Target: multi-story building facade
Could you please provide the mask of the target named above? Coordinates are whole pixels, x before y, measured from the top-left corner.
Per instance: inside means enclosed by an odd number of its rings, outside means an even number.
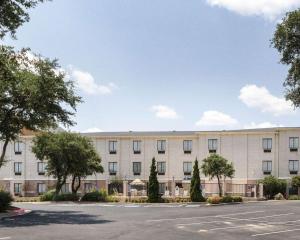
[[[168,190],[173,193],[175,186],[183,189],[188,188],[190,178],[192,173],[193,163],[197,157],[199,164],[211,153],[216,153],[224,157],[234,164],[235,170],[235,178],[226,180],[234,184],[256,184],[257,180],[261,179],[270,174],[283,179],[288,179],[299,173],[299,162],[300,158],[299,147],[300,128],[271,128],[269,129],[237,130],[227,131],[182,131],[160,132],[116,132],[82,133],[92,140],[97,151],[101,157],[105,172],[87,177],[82,185],[82,192],[87,191],[92,188],[109,188],[110,183],[117,181],[124,181],[129,182],[137,178],[147,183],[152,158],[155,157],[157,163],[158,177],[161,191]],[[56,180],[46,174],[46,163],[38,161],[31,151],[33,134],[20,135],[20,139],[9,145],[6,156],[7,162],[0,170],[0,185],[17,195],[35,195],[53,187]],[[212,182],[201,173],[201,180],[206,183]],[[64,187],[63,191],[70,191],[70,181]]]

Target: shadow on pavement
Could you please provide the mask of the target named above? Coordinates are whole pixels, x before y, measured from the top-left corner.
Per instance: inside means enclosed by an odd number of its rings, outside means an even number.
[[[38,226],[54,224],[103,224],[112,222],[114,221],[99,219],[99,216],[85,214],[75,211],[45,211],[37,210],[23,216],[14,217],[10,218],[5,218],[0,221],[0,228],[5,227],[13,228],[18,227]]]

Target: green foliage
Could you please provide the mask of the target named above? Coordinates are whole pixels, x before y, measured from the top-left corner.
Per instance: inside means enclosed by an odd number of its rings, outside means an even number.
[[[300,49],[300,9],[287,13],[283,20],[278,24],[272,40],[272,44],[274,48],[276,48],[281,55],[281,63],[290,66],[289,70],[288,75],[284,83],[287,91],[286,98],[287,100],[291,100],[296,107],[300,107],[300,55],[299,57]]]
[[[98,190],[87,193],[81,198],[81,201],[85,201],[98,202],[106,202],[107,200],[107,196],[108,198],[107,192],[103,189],[102,188],[99,192]]]
[[[291,181],[292,186],[296,188],[300,188],[300,176],[294,176],[292,179],[292,183]]]
[[[286,190],[287,182],[284,180],[279,179],[273,176],[269,176],[260,181],[264,186],[264,195],[265,195],[267,199],[273,199],[275,195],[279,193],[284,194],[286,193]]]
[[[65,79],[65,74],[60,71],[60,67],[55,59],[54,61],[38,56],[32,55],[28,49],[23,49],[19,52],[15,52],[12,47],[0,46],[0,141],[3,141],[2,152],[0,158],[0,167],[5,163],[5,155],[8,143],[17,139],[21,132],[25,129],[36,131],[48,129],[57,127],[59,123],[69,126],[74,124],[72,118],[76,109],[76,105],[81,102],[81,98],[75,95],[73,82]]]
[[[233,198],[230,196],[223,196],[221,200],[222,203],[229,203],[233,202]]]
[[[241,202],[243,201],[242,197],[238,196],[225,196],[221,197],[217,196],[212,196],[207,199],[207,202],[211,204],[228,203],[234,203]]]
[[[229,178],[233,178],[234,176],[235,170],[233,164],[234,163],[228,163],[228,160],[217,154],[211,154],[210,156],[203,160],[203,163],[201,167],[202,171],[203,172],[205,176],[209,176],[211,178],[209,179],[217,178],[218,182],[219,190],[219,196],[222,196],[222,189],[221,182],[222,178],[224,181],[227,177]]]
[[[56,195],[60,192],[61,188],[66,181],[67,177],[72,176],[72,189],[76,187],[75,191],[71,191],[75,194],[80,186],[80,179],[89,175],[100,172],[101,173],[103,172],[103,168],[101,165],[101,160],[90,140],[88,138],[76,133],[64,132],[59,133],[43,133],[34,138],[32,150],[35,154],[37,158],[43,161],[47,161],[47,174],[52,176],[57,179],[56,188]],[[79,186],[74,187],[76,178],[79,179]]]
[[[155,157],[154,159],[153,157],[150,171],[149,182],[149,191],[148,198],[149,202],[153,203],[158,202],[160,201],[159,190],[159,183],[157,177],[156,164]]]
[[[193,175],[191,180],[190,191],[190,197],[192,202],[201,202],[205,201],[204,197],[202,195],[201,185],[200,174],[198,164],[198,160],[196,159],[194,164],[193,171]]]
[[[10,193],[9,192],[1,191],[0,192],[0,212],[2,212],[6,210],[10,207],[11,203],[13,200],[13,199]]]
[[[53,197],[53,201],[77,201],[79,200],[79,196],[77,194],[71,193],[60,193],[62,194],[54,195]]]
[[[289,200],[300,200],[300,196],[296,195],[290,195],[288,199]]]
[[[0,4],[0,38],[2,38],[8,33],[10,33],[12,37],[16,38],[15,37],[16,30],[24,23],[29,21],[29,15],[27,11],[32,8],[36,7],[37,4],[46,0],[9,0],[11,1],[6,0],[2,0]]]
[[[243,198],[240,196],[232,196],[233,202],[243,202]]]
[[[52,201],[54,197],[55,193],[55,189],[51,189],[53,190],[50,190],[40,196],[40,201]]]

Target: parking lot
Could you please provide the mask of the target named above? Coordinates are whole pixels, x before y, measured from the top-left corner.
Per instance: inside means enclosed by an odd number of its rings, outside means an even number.
[[[19,204],[19,206],[33,211],[24,216],[0,220],[0,240],[7,239],[41,239],[45,240],[56,239],[205,239],[220,239],[229,240],[250,239],[254,240],[267,239],[273,240],[280,239],[300,239],[300,201],[276,201],[272,202],[247,203],[236,205],[213,206],[178,204],[147,204],[143,205],[131,204],[90,204],[58,203]]]

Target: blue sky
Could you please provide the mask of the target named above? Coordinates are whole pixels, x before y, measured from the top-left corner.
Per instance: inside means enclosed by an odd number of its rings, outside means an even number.
[[[270,40],[278,21],[284,12],[300,7],[300,0],[253,0],[248,2],[240,0],[163,0],[146,1],[142,0],[55,0],[38,7],[31,12],[31,21],[17,31],[18,40],[6,39],[6,43],[18,47],[30,47],[33,52],[52,58],[58,58],[61,65],[76,83],[78,92],[83,98],[84,102],[79,106],[76,117],[77,125],[71,129],[78,131],[100,130],[105,131],[151,130],[211,130],[277,126],[298,126],[300,113],[294,110],[290,103],[283,100],[284,90],[282,84],[287,72],[287,68],[279,64],[279,57],[276,51],[270,47]]]

